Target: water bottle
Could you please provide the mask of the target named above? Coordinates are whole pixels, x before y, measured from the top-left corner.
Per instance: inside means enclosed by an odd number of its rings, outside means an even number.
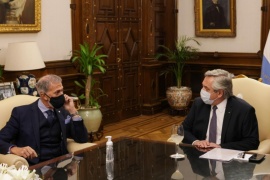
[[[106,167],[107,179],[109,180],[113,180],[114,176],[114,161],[113,146],[113,141],[112,143],[111,138],[113,137],[109,136],[104,137],[109,139],[108,140],[106,143]]]
[[[106,162],[109,162],[114,161],[113,146],[113,141],[112,143],[111,138],[113,137],[109,136],[104,137],[108,139],[108,141],[106,143]]]

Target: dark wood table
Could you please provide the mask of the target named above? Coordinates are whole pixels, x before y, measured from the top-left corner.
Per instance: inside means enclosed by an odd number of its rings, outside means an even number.
[[[154,141],[123,137],[117,139],[113,139],[114,143],[114,162],[113,166],[114,170],[114,180],[170,180],[177,168],[178,168],[184,178],[189,180],[196,179],[210,179],[210,173],[209,160],[199,158],[199,156],[204,153],[199,151],[189,145],[181,144],[179,152],[185,154],[185,158],[177,160],[170,158],[170,155],[175,153],[176,148],[173,143]],[[107,180],[106,165],[106,146],[104,142],[103,144],[88,148],[76,153],[72,162],[71,159],[72,155],[70,154],[41,163],[30,167],[30,169],[36,169],[38,173],[41,173],[41,169],[48,165],[54,166],[55,165],[63,172],[69,172],[69,179],[92,180]],[[219,170],[224,179],[261,179],[264,177],[270,177],[270,158],[267,154],[264,161],[258,164],[254,163],[233,161],[229,162],[218,162]],[[67,168],[66,164],[73,164],[73,171]],[[62,177],[61,180],[66,179]]]

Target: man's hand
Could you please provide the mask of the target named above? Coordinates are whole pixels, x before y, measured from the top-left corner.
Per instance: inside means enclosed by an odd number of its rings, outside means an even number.
[[[202,141],[197,140],[192,144],[198,148],[208,148],[210,146],[210,142],[206,140],[200,140]]]
[[[15,146],[11,148],[10,151],[13,154],[23,157],[27,159],[31,159],[39,156],[37,154],[32,148],[28,146],[24,147],[17,147]]]
[[[202,140],[200,141],[196,141],[192,144],[195,146],[197,146],[195,147],[200,149],[203,148],[209,149],[207,148],[220,148],[220,145],[210,142],[206,140]]]
[[[218,144],[212,143],[211,141],[210,146],[210,147],[215,148],[220,148],[222,147]]]
[[[68,111],[69,111],[70,114],[75,114],[77,111],[75,107],[74,102],[72,98],[65,94],[64,93],[65,101],[64,108]]]
[[[196,146],[194,147],[199,151],[203,152],[207,152],[213,149],[214,148],[200,148]]]

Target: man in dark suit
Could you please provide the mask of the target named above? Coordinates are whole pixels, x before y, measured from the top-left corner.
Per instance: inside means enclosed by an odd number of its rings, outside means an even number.
[[[189,113],[183,123],[185,134],[183,142],[186,143],[192,144],[198,148],[205,148],[209,149],[219,147],[246,151],[250,150],[257,149],[259,144],[258,126],[254,108],[242,99],[233,96],[232,89],[232,75],[225,70],[218,69],[205,72],[205,77],[202,83],[201,96],[195,99]],[[210,133],[214,131],[209,129],[212,119],[214,105],[217,109],[215,115],[216,118],[215,141],[210,140]]]
[[[12,112],[11,117],[4,128],[0,129],[0,153],[4,154],[11,153],[26,158],[30,165],[38,163],[68,153],[67,148],[67,138],[71,138],[80,143],[85,143],[88,139],[88,135],[82,119],[78,114],[73,102],[72,98],[63,93],[62,79],[58,76],[54,75],[47,75],[41,78],[36,85],[40,98],[35,102],[31,104],[18,107],[15,107]]]
[[[223,7],[218,4],[218,0],[212,0],[212,4],[208,7],[206,9],[204,13],[203,20],[203,28],[206,29],[225,29],[229,28],[225,15]]]

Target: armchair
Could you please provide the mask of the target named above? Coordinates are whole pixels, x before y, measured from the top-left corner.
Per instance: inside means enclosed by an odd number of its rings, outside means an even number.
[[[0,121],[0,129],[4,127],[6,123],[9,119],[11,114],[12,109],[17,106],[29,104],[37,100],[39,98],[38,97],[27,95],[17,95],[0,101],[1,118]],[[13,154],[9,154],[3,155],[5,154],[0,154],[0,161],[1,163],[5,163],[9,165],[15,165],[17,169],[18,168],[22,165],[30,166],[29,165],[27,161],[27,160],[22,157]],[[70,153],[72,153],[85,148],[95,145],[94,143],[77,143],[73,140],[68,138],[67,143],[67,148]]]
[[[259,138],[260,142],[259,146],[257,150],[252,150],[251,152],[259,153],[264,154],[270,154],[270,108],[269,104],[270,94],[270,85],[268,85],[254,79],[243,76],[240,78],[235,78],[232,80],[233,86],[233,93],[234,95],[242,98],[254,107],[255,109],[258,122],[259,132]]]

